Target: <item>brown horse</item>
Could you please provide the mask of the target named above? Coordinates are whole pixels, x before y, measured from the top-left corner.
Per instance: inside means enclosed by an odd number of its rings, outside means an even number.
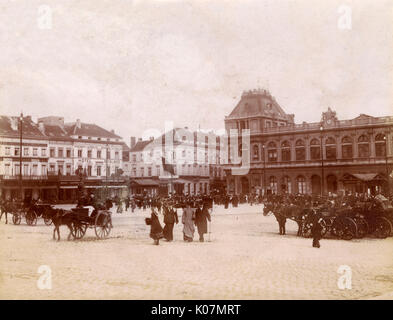
[[[55,235],[56,231],[58,236],[58,242],[60,239],[60,229],[59,229],[61,225],[66,225],[68,228],[70,232],[67,238],[69,241],[72,234],[73,228],[73,223],[75,219],[75,213],[61,209],[53,209],[48,211],[48,216],[51,216],[51,219],[54,225],[53,237],[54,241],[56,239]]]

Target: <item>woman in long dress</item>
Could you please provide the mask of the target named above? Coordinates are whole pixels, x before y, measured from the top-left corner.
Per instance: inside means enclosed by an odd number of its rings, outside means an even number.
[[[159,241],[162,237],[163,239],[163,229],[158,218],[158,213],[152,207],[151,217],[145,219],[147,225],[150,225],[151,229],[150,230],[150,237],[154,240],[154,244],[157,245],[159,245]]]
[[[182,220],[183,226],[184,224],[183,231],[184,241],[188,242],[192,242],[193,240],[195,230],[194,225],[195,214],[194,209],[190,208],[190,203],[187,203],[186,207],[183,210]]]

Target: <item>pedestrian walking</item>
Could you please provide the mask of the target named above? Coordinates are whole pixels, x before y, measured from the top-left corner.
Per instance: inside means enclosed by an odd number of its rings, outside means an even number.
[[[150,237],[154,240],[154,244],[157,245],[159,245],[159,241],[162,237],[163,239],[163,231],[162,227],[158,218],[158,213],[152,208],[151,216],[150,218],[146,218],[145,221],[147,225],[150,225]]]
[[[313,244],[312,242],[313,247],[320,248],[320,240],[322,237],[322,224],[321,226],[322,219],[318,217],[315,217],[311,230],[313,238]]]
[[[188,242],[192,242],[193,240],[195,229],[194,227],[195,213],[194,209],[190,207],[190,202],[187,202],[186,206],[183,210],[182,220],[183,226],[183,233],[184,241]]]
[[[197,227],[198,232],[199,236],[199,240],[200,242],[204,242],[204,234],[207,233],[207,221],[211,222],[211,217],[209,212],[208,205],[204,202],[202,209],[198,208],[195,214],[195,224]]]
[[[177,225],[178,221],[178,216],[176,210],[170,206],[164,205],[163,207],[164,219],[164,223],[165,225],[163,231],[164,238],[168,241],[172,241],[173,239],[173,230],[175,222]]]

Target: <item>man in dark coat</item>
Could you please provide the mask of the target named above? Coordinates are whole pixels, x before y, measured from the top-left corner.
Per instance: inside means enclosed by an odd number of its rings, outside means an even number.
[[[313,247],[320,248],[320,243],[319,241],[322,237],[322,227],[321,223],[322,219],[320,217],[316,216],[314,219],[314,221],[311,230],[313,238]]]
[[[175,222],[177,225],[178,221],[178,216],[176,210],[166,205],[163,206],[164,221],[165,225],[163,231],[164,238],[168,241],[172,241],[173,239],[173,229]]]
[[[211,216],[210,216],[207,203],[204,203],[203,208],[197,208],[195,215],[195,224],[197,227],[199,236],[199,240],[200,242],[204,242],[204,234],[207,233],[207,221],[211,222]]]
[[[151,217],[149,220],[147,217],[146,222],[146,224],[150,224],[151,227],[150,232],[150,237],[154,240],[154,244],[157,245],[159,245],[159,241],[162,237],[163,239],[163,230],[161,225],[159,221],[157,212],[152,207]]]

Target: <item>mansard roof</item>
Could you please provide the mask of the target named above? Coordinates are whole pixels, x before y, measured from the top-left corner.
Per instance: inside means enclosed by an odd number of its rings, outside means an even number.
[[[233,110],[227,118],[228,119],[244,118],[253,117],[261,117],[278,118],[290,120],[290,118],[276,101],[267,90],[257,89],[259,90],[255,90],[249,91],[243,93],[241,99]]]

